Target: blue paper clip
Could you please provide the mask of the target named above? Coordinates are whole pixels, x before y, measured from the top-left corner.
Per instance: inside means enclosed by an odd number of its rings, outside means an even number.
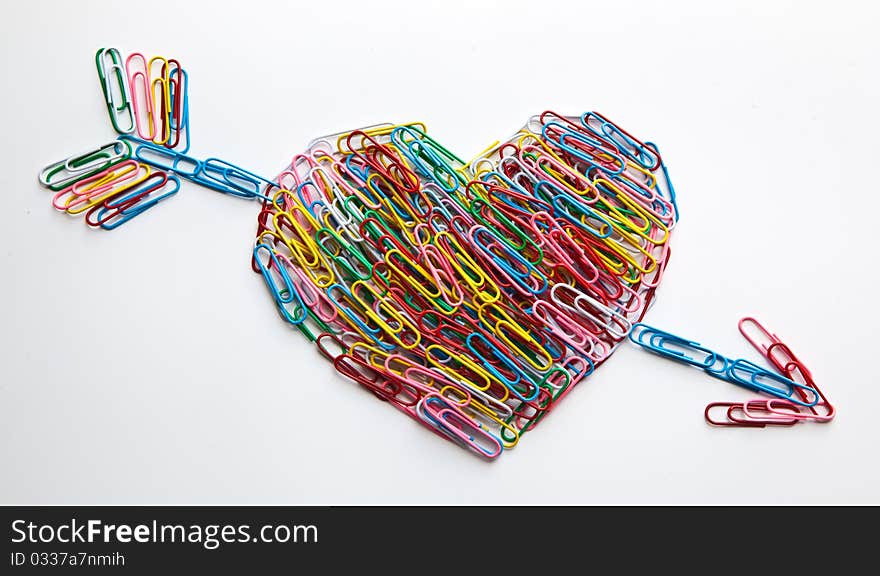
[[[179,104],[182,108],[179,120],[172,114],[170,120],[170,126],[172,130],[177,132],[177,138],[173,147],[183,153],[187,153],[190,147],[189,125],[189,109],[188,86],[189,77],[187,72],[183,68],[176,67],[169,73],[169,87],[171,107],[172,110],[176,110],[178,98],[183,103]],[[185,134],[186,145],[180,148],[180,136]],[[182,83],[183,88],[180,87]]]
[[[653,170],[660,166],[661,158],[658,151],[650,148],[647,144],[638,141],[612,122],[596,112],[587,112],[581,115],[581,123],[585,128],[594,133],[594,129],[589,124],[589,119],[594,118],[600,121],[603,139],[610,141],[626,156],[647,170]]]
[[[495,377],[518,398],[524,402],[528,402],[536,399],[540,392],[540,388],[532,382],[529,382],[534,391],[530,396],[524,396],[518,387],[524,380],[531,381],[529,377],[514,360],[500,350],[481,333],[475,332],[468,335],[466,339],[466,345],[472,353],[483,361],[483,367]],[[473,344],[473,339],[480,339],[481,345],[485,347],[509,369],[514,374],[515,379],[511,380],[497,369]]]
[[[261,243],[254,247],[254,258],[283,319],[295,326],[302,324],[308,316],[308,311],[300,295],[297,291],[287,271],[276,256],[275,252],[270,246]],[[283,288],[279,287],[272,275],[272,270],[276,270],[283,283]],[[269,260],[265,265],[260,257],[260,251],[267,251]],[[295,304],[293,315],[286,309],[288,304]]]
[[[635,323],[630,331],[629,339],[634,343],[646,348],[659,355],[704,369],[710,369],[717,365],[719,355],[713,351],[702,346],[698,343],[652,327],[642,323]],[[691,356],[686,352],[697,352],[703,355],[702,359]],[[646,343],[645,339],[646,336],[650,337]],[[668,343],[672,346],[663,346]]]
[[[284,304],[293,302],[295,297],[299,297],[287,272],[280,264],[276,256],[274,251],[271,247],[261,243],[255,246],[254,251],[254,258],[274,299],[280,304]],[[280,289],[271,274],[271,270],[277,270],[285,287]],[[269,257],[268,264],[264,264],[262,260],[259,256],[261,251],[265,251]]]
[[[620,156],[609,149],[608,146],[583,134],[575,132],[564,126],[556,122],[548,122],[542,129],[542,137],[549,141],[553,142],[567,153],[610,175],[616,175],[622,173],[626,165],[625,160]],[[580,142],[600,150],[602,154],[613,159],[617,169],[612,169],[603,163],[598,162],[596,158],[586,155],[583,151],[566,144],[566,139],[573,139]],[[547,127],[553,126],[560,129],[559,139],[552,139],[547,133]]]
[[[232,190],[237,190],[243,197],[256,198],[271,201],[273,197],[263,194],[262,190],[268,190],[274,187],[279,187],[275,183],[269,180],[223,160],[216,158],[209,158],[202,163],[202,170],[200,176],[200,183],[210,180],[220,186]]]
[[[715,377],[757,392],[762,392],[807,407],[815,405],[821,399],[815,389],[764,369],[745,359],[732,360],[697,343],[641,323],[636,323],[629,335],[630,341],[662,356],[698,367]],[[811,402],[802,400],[794,393],[797,388],[813,398]],[[691,356],[697,352],[702,358]]]
[[[688,340],[667,332],[646,325],[642,323],[633,324],[633,328],[629,335],[631,341],[656,353],[671,359],[683,362],[702,369],[712,376],[725,381],[729,381],[728,372],[731,362],[725,357],[701,345],[697,342]],[[644,340],[646,335],[650,336],[648,342]],[[697,357],[688,355],[696,353]]]
[[[185,154],[151,142],[142,140],[130,135],[123,135],[119,139],[131,142],[134,149],[134,157],[142,162],[163,170],[173,172],[181,177],[216,191],[247,199],[258,198],[265,201],[272,201],[272,196],[267,193],[272,188],[279,188],[275,183],[232,164],[216,158],[210,158],[204,161],[198,160]]]
[[[661,157],[660,167],[666,182],[666,197],[673,206],[674,210],[674,221],[678,222],[679,216],[679,208],[676,199],[676,195],[674,187],[669,176],[667,168]],[[652,142],[645,142],[645,145],[656,151],[659,156],[659,148]],[[660,187],[658,182],[657,189],[663,191]]]
[[[533,294],[543,293],[548,288],[548,280],[546,276],[500,238],[487,228],[483,226],[472,226],[470,235],[474,245],[479,248],[495,265],[499,270],[508,275],[510,279],[527,291]],[[487,236],[496,242],[499,250],[503,252],[509,259],[493,251],[488,244],[481,241],[481,233]],[[539,280],[539,285],[536,289],[527,281],[532,278]]]
[[[551,202],[554,209],[554,214],[560,216],[571,223],[598,238],[602,239],[610,237],[613,229],[612,223],[598,212],[590,208],[588,204],[574,200],[569,194],[563,193],[552,197]],[[589,226],[583,221],[587,219],[592,219],[600,221],[604,225],[599,229]],[[548,182],[542,180],[539,184],[553,185]],[[572,212],[579,213],[581,218],[575,217]],[[564,206],[563,202],[567,203],[569,207]]]
[[[728,370],[728,374],[731,380],[756,391],[783,398],[790,402],[807,407],[816,405],[820,398],[815,389],[764,369],[745,359],[739,359],[732,362]],[[812,402],[803,401],[798,395],[794,394],[796,388],[806,393],[807,398],[812,397]],[[744,376],[748,376],[747,380]]]

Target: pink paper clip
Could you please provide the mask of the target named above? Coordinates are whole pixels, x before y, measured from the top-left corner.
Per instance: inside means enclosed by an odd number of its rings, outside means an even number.
[[[125,65],[128,78],[137,134],[140,139],[152,141],[154,137],[153,110],[152,92],[149,75],[150,73],[146,59],[143,54],[135,52],[128,56]],[[144,131],[145,126],[149,128],[149,132]]]

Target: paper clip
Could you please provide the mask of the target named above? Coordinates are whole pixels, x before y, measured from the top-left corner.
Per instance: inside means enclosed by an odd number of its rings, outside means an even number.
[[[439,430],[451,438],[477,453],[488,458],[497,458],[503,450],[501,440],[483,429],[482,425],[475,423],[451,403],[435,393],[425,396],[418,404],[417,411],[424,420],[432,424]]]
[[[180,67],[176,60],[169,60],[177,65],[169,72],[169,92],[171,107],[171,113],[169,119],[169,129],[172,136],[166,144],[167,147],[178,149],[182,153],[187,153],[190,147],[189,128],[189,108],[188,87],[189,77],[185,70]],[[185,136],[185,145],[181,146],[181,136]]]
[[[135,125],[136,134],[141,139],[151,141],[154,137],[153,106],[152,91],[150,79],[150,72],[146,58],[141,53],[132,53],[126,59],[125,64]]]
[[[121,55],[116,48],[101,48],[96,53],[95,58],[98,76],[100,81],[106,105],[111,122],[115,131],[121,134],[125,134],[133,132],[135,128],[135,121],[130,94],[127,77]]]
[[[114,165],[129,159],[132,153],[131,147],[126,142],[114,141],[97,148],[81,154],[77,154],[49,165],[40,172],[39,179],[41,184],[53,191],[58,191]]]
[[[152,125],[151,133],[154,137],[150,139],[154,144],[166,145],[170,139],[171,109],[170,78],[170,64],[167,58],[157,56],[150,59],[147,64],[148,73],[147,78],[151,101]],[[153,74],[154,68],[154,63],[160,64],[158,74]]]
[[[265,244],[258,244],[254,249],[254,255],[267,286],[277,305],[282,318],[294,325],[298,325],[306,321],[307,310],[286,269],[281,265],[272,248]],[[294,304],[293,315],[287,309],[287,304]],[[269,258],[265,264],[260,254],[264,254]],[[277,282],[276,277],[281,279],[281,285]]]

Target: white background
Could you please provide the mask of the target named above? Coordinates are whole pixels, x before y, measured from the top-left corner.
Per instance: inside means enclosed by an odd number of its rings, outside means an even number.
[[[878,208],[878,40],[875,2],[454,2],[117,2],[28,2],[3,3],[0,187],[0,503],[260,503],[264,504],[473,503],[880,503],[877,252]],[[735,329],[740,316],[755,315],[781,336],[807,364],[839,411],[833,424],[762,430],[714,429],[702,420],[708,401],[751,397],[746,391],[627,345],[500,461],[487,463],[424,430],[340,376],[278,318],[260,278],[248,269],[257,205],[185,183],[178,196],[112,233],[94,231],[55,210],[35,177],[44,165],[114,138],[97,83],[93,55],[103,45],[178,58],[191,74],[192,155],[219,157],[272,176],[314,136],[378,122],[423,120],[435,137],[466,158],[521,126],[529,115],[549,108],[569,114],[596,109],[661,148],[677,190],[682,214],[665,283],[647,321],[735,356],[757,357]]]

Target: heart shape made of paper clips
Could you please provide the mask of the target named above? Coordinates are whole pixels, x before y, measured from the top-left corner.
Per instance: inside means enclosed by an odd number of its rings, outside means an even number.
[[[429,136],[424,124],[385,124],[314,139],[267,188],[259,218],[251,268],[262,276],[282,318],[302,332],[341,373],[435,433],[491,460],[516,445],[522,434],[532,429],[580,382],[608,359],[652,303],[669,258],[670,233],[678,218],[675,194],[657,145],[639,140],[597,112],[569,118],[549,111],[533,117],[517,132],[467,163]]]

